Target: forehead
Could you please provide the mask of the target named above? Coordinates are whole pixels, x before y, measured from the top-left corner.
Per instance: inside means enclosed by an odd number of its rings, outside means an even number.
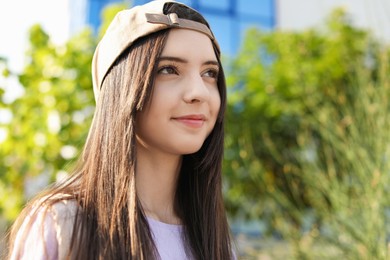
[[[171,29],[169,32],[166,44],[162,52],[162,56],[169,56],[173,55],[178,56],[185,57],[189,59],[210,60],[216,60],[216,56],[214,50],[211,39],[204,34],[193,30],[185,29]]]

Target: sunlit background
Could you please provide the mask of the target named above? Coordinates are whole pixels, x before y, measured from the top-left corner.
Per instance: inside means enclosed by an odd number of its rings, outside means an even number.
[[[266,30],[301,30],[314,26],[320,26],[328,14],[336,7],[342,7],[351,15],[353,24],[359,27],[371,29],[376,37],[384,41],[390,41],[390,2],[383,0],[297,0],[293,1],[287,0],[219,0],[212,1],[202,0],[184,0],[183,3],[187,4],[200,11],[210,23],[225,55],[234,56],[239,48],[241,41],[246,30],[251,27],[256,27]],[[119,0],[41,0],[31,1],[23,0],[7,1],[0,1],[0,35],[2,35],[0,42],[0,56],[7,59],[9,67],[15,71],[20,71],[25,61],[25,51],[27,47],[27,31],[34,24],[40,24],[49,35],[52,41],[57,44],[62,44],[73,35],[87,26],[96,32],[101,24],[101,12],[105,6],[115,3],[124,2]],[[3,97],[7,103],[23,94],[23,90],[15,78],[9,77],[5,85],[5,79],[0,76],[0,83],[7,89]],[[0,110],[0,121],[10,121],[10,113],[4,110]],[[149,0],[135,0],[131,2],[127,1],[129,6],[143,4]],[[0,132],[0,141],[4,137],[4,133]]]
[[[209,21],[221,45],[223,52],[229,55],[234,55],[239,47],[244,33],[250,27],[254,26],[269,30],[301,30],[313,26],[320,26],[331,10],[337,7],[345,8],[352,18],[354,25],[372,30],[377,37],[386,41],[390,41],[390,2],[385,0],[254,0],[186,0],[182,1],[200,11]],[[24,52],[27,46],[27,30],[32,24],[39,23],[50,36],[52,41],[59,44],[64,42],[72,35],[86,26],[91,26],[95,32],[101,23],[100,12],[108,4],[123,2],[119,0],[38,0],[33,1],[23,0],[8,1],[4,0],[0,2],[0,56],[7,58],[11,69],[21,70],[24,59]],[[12,90],[5,97],[11,99],[20,94],[22,90],[17,88],[17,82],[13,82],[11,86]],[[148,0],[133,0],[129,5],[138,5],[148,2]]]

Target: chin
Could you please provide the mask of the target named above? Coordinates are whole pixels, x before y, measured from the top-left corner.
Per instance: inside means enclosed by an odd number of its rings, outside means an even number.
[[[193,145],[189,145],[185,147],[187,148],[183,150],[182,153],[184,155],[193,154],[199,151],[201,148],[203,144],[203,143],[201,144]]]

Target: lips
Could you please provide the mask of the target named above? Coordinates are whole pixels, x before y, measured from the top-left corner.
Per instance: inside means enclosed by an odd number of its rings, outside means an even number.
[[[171,118],[174,120],[186,126],[193,128],[198,128],[202,127],[206,119],[205,115],[201,114],[193,114],[191,115],[187,115]]]

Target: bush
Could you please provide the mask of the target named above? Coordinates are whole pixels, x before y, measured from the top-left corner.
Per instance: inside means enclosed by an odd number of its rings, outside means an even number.
[[[389,206],[387,195],[389,179],[390,126],[389,101],[389,52],[366,32],[355,28],[350,25],[347,15],[340,10],[335,10],[323,30],[313,29],[302,32],[275,32],[266,33],[256,30],[249,31],[241,51],[229,67],[229,99],[225,162],[224,167],[229,181],[226,185],[227,203],[234,214],[259,219],[267,224],[269,233],[277,233],[294,243],[296,256],[302,258],[312,256],[316,244],[326,245],[333,254],[353,259],[385,259],[387,252],[386,237],[388,233],[386,224]]]

